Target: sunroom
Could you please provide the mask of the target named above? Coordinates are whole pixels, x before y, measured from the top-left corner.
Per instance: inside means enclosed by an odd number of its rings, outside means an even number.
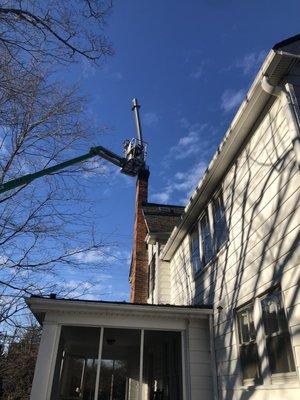
[[[210,327],[212,323],[212,309],[208,306],[187,307],[183,306],[134,304],[130,303],[107,302],[32,297],[26,300],[29,307],[43,328],[42,336],[35,371],[30,400],[168,400],[213,399],[215,371],[212,355],[214,351],[210,338]]]

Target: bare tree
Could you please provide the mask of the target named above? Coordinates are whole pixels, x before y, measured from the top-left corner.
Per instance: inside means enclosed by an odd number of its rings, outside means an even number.
[[[16,189],[1,195],[0,202],[0,321],[10,325],[16,323],[15,317],[24,307],[23,296],[33,294],[43,295],[64,290],[65,296],[71,288],[64,288],[55,278],[59,268],[72,267],[80,267],[81,259],[80,254],[87,251],[98,251],[100,260],[106,251],[106,245],[101,241],[97,240],[92,222],[92,215],[84,195],[84,176],[94,167],[87,163],[52,176],[41,178],[27,186]],[[94,142],[90,132],[97,133],[83,112],[84,99],[80,97],[74,87],[67,88],[50,78],[49,71],[42,71],[32,64],[27,68],[28,72],[21,67],[4,62],[0,68],[0,183],[27,173],[36,171],[71,157],[83,148],[86,150]],[[100,261],[94,266],[99,268]]]
[[[32,58],[48,62],[52,60],[64,63],[72,62],[81,57],[100,63],[105,56],[112,55],[113,51],[111,44],[104,34],[103,29],[106,23],[107,17],[110,13],[112,8],[112,0],[70,0],[66,1],[56,0],[0,0],[0,52],[9,54],[11,58],[19,63],[24,67],[28,58]]]

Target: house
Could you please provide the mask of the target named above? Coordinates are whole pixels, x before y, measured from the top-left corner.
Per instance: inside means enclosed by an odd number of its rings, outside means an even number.
[[[149,172],[144,170],[137,179],[133,253],[130,272],[131,303],[115,303],[31,297],[26,303],[43,326],[43,331],[30,400],[102,399],[147,400],[249,399],[254,400],[284,399],[295,400],[300,398],[300,249],[299,245],[300,197],[300,34],[275,45],[269,53],[208,167],[185,208],[148,203],[147,195]]]

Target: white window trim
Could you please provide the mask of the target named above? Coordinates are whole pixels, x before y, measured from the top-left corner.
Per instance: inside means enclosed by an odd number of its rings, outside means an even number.
[[[267,352],[266,343],[266,339],[263,322],[261,299],[274,288],[254,298],[253,302],[248,302],[240,306],[235,310],[234,327],[238,358],[239,380],[240,384],[237,388],[242,389],[251,386],[269,388],[275,388],[276,386],[287,385],[287,378],[291,384],[296,383],[295,387],[299,387],[299,375],[296,367],[296,371],[284,373],[271,374]],[[251,303],[253,304],[253,317],[254,327],[256,331],[256,340],[262,383],[260,384],[254,384],[253,381],[243,379],[243,373],[240,359],[239,342],[239,331],[236,311]],[[283,306],[285,312],[286,314],[286,309],[282,289],[280,288]],[[292,344],[292,350],[295,363],[296,365],[296,360],[294,351],[294,347]],[[292,337],[289,324],[288,327],[291,341],[292,343]]]

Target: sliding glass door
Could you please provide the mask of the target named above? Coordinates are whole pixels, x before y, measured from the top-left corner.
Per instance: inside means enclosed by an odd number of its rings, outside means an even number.
[[[64,326],[61,330],[61,334],[58,349],[52,389],[51,400],[182,400],[182,370],[181,347],[181,332],[134,329],[100,328],[72,327]]]

